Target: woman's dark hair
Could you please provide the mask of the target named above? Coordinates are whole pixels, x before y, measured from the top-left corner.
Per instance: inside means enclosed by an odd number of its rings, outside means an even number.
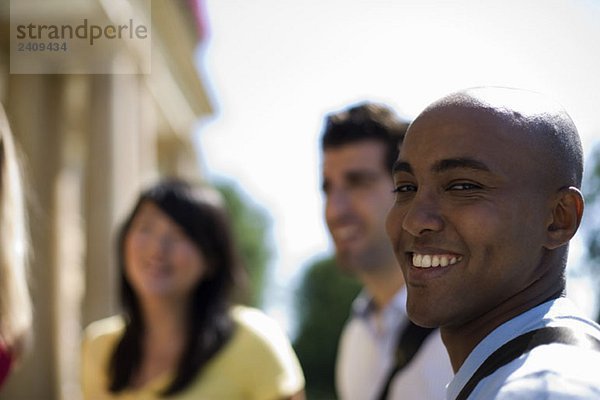
[[[137,295],[128,281],[125,274],[124,243],[134,218],[143,204],[149,202],[157,206],[178,224],[201,251],[207,261],[210,273],[199,282],[192,295],[187,324],[187,338],[174,378],[161,395],[168,396],[184,390],[200,372],[207,363],[224,345],[232,335],[233,325],[228,313],[232,293],[241,271],[237,258],[228,217],[222,207],[218,204],[216,194],[206,189],[194,189],[186,182],[176,179],[167,179],[142,192],[133,210],[120,229],[117,246],[121,285],[121,300],[126,324],[123,336],[116,346],[111,359],[109,369],[109,390],[114,393],[122,391],[129,386],[142,361],[142,340],[145,327]]]

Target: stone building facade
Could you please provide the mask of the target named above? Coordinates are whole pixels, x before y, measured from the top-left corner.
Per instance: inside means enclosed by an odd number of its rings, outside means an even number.
[[[177,175],[196,180],[202,179],[192,141],[193,126],[201,119],[212,113],[209,95],[194,62],[194,55],[201,38],[191,1],[180,0],[10,0],[31,3],[30,12],[44,12],[45,17],[63,22],[75,19],[82,10],[96,20],[111,22],[125,9],[149,17],[152,33],[150,74],[117,74],[117,67],[123,63],[134,66],[145,61],[134,51],[102,54],[102,61],[115,66],[115,73],[47,74],[19,74],[10,72],[11,47],[9,41],[10,23],[28,17],[27,8],[19,13],[9,13],[9,0],[2,0],[0,7],[0,100],[5,107],[24,160],[29,191],[28,208],[33,254],[30,270],[32,295],[34,306],[34,343],[28,355],[0,393],[0,398],[15,400],[75,400],[79,398],[79,344],[82,329],[87,323],[115,312],[117,308],[117,275],[114,258],[114,236],[116,227],[128,210],[141,186],[162,176]],[[92,52],[77,59],[78,63],[97,62],[97,54]]]

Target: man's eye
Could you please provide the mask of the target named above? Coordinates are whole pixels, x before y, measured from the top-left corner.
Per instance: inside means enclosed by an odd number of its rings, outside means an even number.
[[[392,191],[394,193],[401,193],[414,192],[418,189],[417,188],[415,185],[405,184],[403,185],[399,185],[395,187]]]
[[[460,182],[462,183],[457,183],[453,184],[448,187],[448,190],[455,190],[459,191],[464,190],[473,190],[482,188],[478,185],[472,183],[464,182]]]
[[[367,188],[372,186],[375,182],[374,178],[362,176],[361,177],[357,177],[348,181],[348,184],[350,188]]]

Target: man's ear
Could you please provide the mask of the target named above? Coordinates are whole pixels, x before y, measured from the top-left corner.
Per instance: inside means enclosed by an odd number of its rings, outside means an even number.
[[[575,234],[580,224],[582,218],[584,207],[584,200],[581,191],[574,187],[567,187],[558,191],[553,201],[551,213],[547,227],[547,238],[545,247],[549,249],[555,249],[568,243]]]

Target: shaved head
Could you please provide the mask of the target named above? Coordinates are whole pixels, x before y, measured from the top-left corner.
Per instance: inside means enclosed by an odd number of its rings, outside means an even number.
[[[420,114],[416,121],[438,111],[451,109],[468,113],[475,111],[488,114],[514,134],[516,141],[531,148],[532,152],[532,161],[538,161],[540,168],[540,179],[553,186],[564,187],[572,186],[580,188],[583,174],[583,150],[577,130],[571,118],[561,105],[536,92],[518,89],[495,87],[481,87],[468,89],[450,94],[433,103]]]

